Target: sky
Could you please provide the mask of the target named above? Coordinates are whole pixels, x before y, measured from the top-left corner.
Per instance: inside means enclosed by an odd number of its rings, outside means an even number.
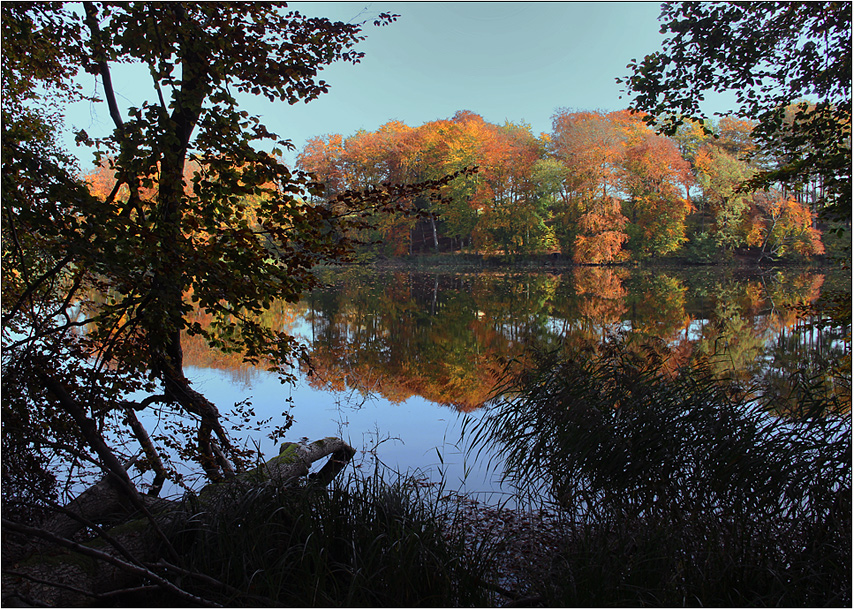
[[[470,110],[492,123],[527,122],[535,134],[551,131],[551,118],[557,108],[614,111],[628,106],[615,79],[628,75],[627,64],[659,49],[664,38],[659,32],[660,3],[647,2],[294,2],[288,6],[306,15],[347,22],[368,21],[363,32],[368,38],[356,48],[366,54],[360,64],[340,63],[327,67],[320,76],[331,85],[330,92],[307,104],[293,105],[249,97],[240,99],[250,113],[259,114],[269,130],[292,141],[299,151],[310,137],[335,133],[349,136],[361,129],[372,131],[393,119],[414,127],[433,120],[449,118],[458,110]],[[153,96],[147,69],[116,65],[112,76],[120,105],[137,106]],[[91,136],[107,133],[112,127],[106,105],[81,102],[68,109],[67,127],[86,130]],[[91,166],[91,155],[76,147],[70,134],[65,137],[69,149],[80,157],[83,170]],[[382,11],[401,15],[394,24],[374,27],[371,21]],[[94,76],[81,76],[86,94],[102,91]],[[292,163],[297,153],[286,153],[285,160]]]

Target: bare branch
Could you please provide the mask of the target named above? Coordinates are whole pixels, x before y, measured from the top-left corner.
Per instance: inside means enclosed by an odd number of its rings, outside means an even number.
[[[83,2],[86,15],[84,21],[91,31],[93,44],[96,56],[95,60],[98,66],[105,92],[110,114],[117,128],[121,129],[124,124],[117,104],[113,87],[108,63],[107,63],[101,37],[101,33],[97,18],[97,12],[92,2]]]
[[[150,465],[155,472],[155,477],[148,492],[149,496],[158,496],[167,477],[166,471],[159,455],[145,428],[136,416],[133,408],[126,406],[123,410],[130,426],[134,434],[144,451]],[[151,397],[150,395],[146,400],[153,398],[160,398],[159,396]]]
[[[35,281],[31,283],[17,301],[10,311],[6,314],[2,316],[2,322],[4,325],[10,322],[18,313],[26,301],[43,283],[57,274],[67,265],[72,261],[71,255],[67,255]]]
[[[113,474],[124,489],[131,504],[140,511],[148,518],[159,537],[174,558],[177,553],[150,513],[124,467],[118,460],[107,445],[91,419],[86,416],[83,409],[66,391],[64,387],[38,366],[35,371],[47,388],[60,402],[62,406],[76,422],[83,436],[100,457],[107,472]]]
[[[2,572],[6,574],[23,578],[35,583],[46,585],[53,588],[57,588],[69,591],[88,597],[98,597],[93,592],[84,590],[67,584],[41,579],[27,573],[3,568]],[[34,600],[29,598],[25,599],[16,592],[16,596],[21,597],[22,601],[41,607],[52,607],[51,605],[39,600]]]

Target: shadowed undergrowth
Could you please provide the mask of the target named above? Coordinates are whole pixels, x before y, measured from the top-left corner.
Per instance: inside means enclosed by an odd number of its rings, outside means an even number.
[[[535,367],[507,380],[473,433],[476,446],[498,445],[506,476],[524,494],[518,504],[548,512],[548,523],[509,517],[507,511],[479,507],[411,477],[360,476],[357,471],[325,488],[310,486],[284,491],[270,486],[239,493],[209,514],[188,498],[194,526],[180,534],[181,553],[190,576],[181,586],[211,601],[231,606],[487,606],[511,602],[550,606],[654,605],[679,606],[832,606],[851,604],[851,407],[825,384],[802,379],[799,391],[801,410],[777,410],[774,397],[714,378],[704,363],[680,369],[666,366],[667,350],[659,344],[628,344],[624,337],[612,337],[599,347],[537,354]],[[116,601],[161,605],[175,601],[158,596]]]
[[[487,572],[493,551],[488,540],[475,540],[465,534],[448,503],[438,501],[436,493],[414,479],[402,477],[390,484],[377,474],[368,478],[352,474],[349,481],[335,481],[329,488],[310,486],[285,490],[272,486],[241,492],[219,504],[215,513],[197,512],[193,527],[181,533],[183,559],[191,571],[215,580],[188,579],[182,586],[210,601],[227,606],[405,606],[488,606],[494,593],[489,589]],[[158,597],[146,599],[135,596],[128,603],[175,604],[175,600]],[[197,502],[187,499],[188,511],[198,510]]]
[[[505,476],[514,481],[542,480],[567,517],[563,540],[547,575],[531,574],[527,586],[549,605],[651,604],[656,605],[838,605],[851,603],[851,441],[850,408],[819,382],[800,384],[802,410],[784,419],[771,414],[779,397],[758,395],[734,383],[719,383],[704,364],[675,371],[665,368],[666,350],[654,345],[629,346],[622,337],[613,337],[597,349],[538,354],[538,365],[521,375],[505,381],[503,397],[493,405],[477,432],[481,443],[499,443],[505,458]]]

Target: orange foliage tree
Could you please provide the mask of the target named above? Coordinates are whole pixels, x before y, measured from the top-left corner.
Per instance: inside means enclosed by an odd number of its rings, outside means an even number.
[[[623,153],[623,139],[608,116],[598,112],[574,112],[560,108],[553,117],[548,149],[551,156],[564,166],[564,176],[559,191],[561,206],[555,212],[557,238],[565,255],[572,252],[576,262],[610,262],[616,258],[628,236],[624,233],[625,219],[619,211],[615,211],[609,195],[616,195],[618,162]],[[591,237],[604,232],[609,234],[604,238],[591,245]],[[603,258],[594,254],[598,253],[611,252]]]
[[[815,214],[804,204],[791,197],[784,197],[780,192],[758,193],[754,198],[754,204],[751,216],[751,227],[747,239],[749,244],[761,248],[760,260],[767,257],[774,258],[793,252],[806,257],[824,253],[824,247],[820,239],[821,233],[815,226]]]
[[[629,248],[639,256],[659,256],[674,252],[686,241],[685,230],[685,219],[691,208],[691,203],[680,195],[680,188],[687,190],[693,180],[689,166],[672,140],[655,134],[642,120],[639,115],[632,115],[627,111],[609,114],[625,133],[625,149],[620,161],[618,171],[622,189],[628,196],[624,204],[624,212],[628,218]]]

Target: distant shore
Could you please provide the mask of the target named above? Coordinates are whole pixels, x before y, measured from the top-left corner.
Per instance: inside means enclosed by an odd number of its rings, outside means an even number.
[[[558,270],[563,271],[583,267],[631,268],[698,268],[707,267],[763,269],[802,267],[816,268],[837,267],[843,262],[838,258],[825,256],[805,260],[796,258],[766,259],[759,261],[756,252],[735,252],[732,256],[713,262],[700,263],[683,257],[668,257],[601,265],[578,264],[569,257],[558,253],[550,254],[518,255],[467,253],[415,254],[410,256],[386,258],[378,257],[372,260],[357,261],[328,266],[357,266],[370,267],[382,270],[438,268],[457,269],[488,269],[496,267],[535,270]],[[850,266],[850,258],[846,262]]]

